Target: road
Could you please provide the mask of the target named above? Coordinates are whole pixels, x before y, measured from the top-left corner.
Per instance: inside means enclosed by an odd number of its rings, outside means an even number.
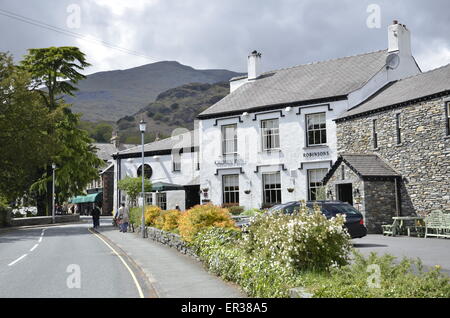
[[[106,242],[89,230],[90,224],[74,224],[60,226],[15,230],[0,234],[0,298],[10,297],[31,298],[108,298],[116,297],[127,298],[149,297],[151,292],[139,270],[113,245],[108,246]]]

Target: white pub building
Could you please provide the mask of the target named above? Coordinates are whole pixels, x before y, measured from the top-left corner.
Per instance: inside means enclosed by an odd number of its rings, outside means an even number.
[[[188,207],[189,203],[180,203],[184,200],[189,202],[210,203],[223,206],[238,205],[247,208],[262,208],[289,201],[325,199],[322,180],[338,157],[335,119],[344,112],[367,100],[388,84],[403,78],[415,75],[421,72],[411,52],[410,32],[405,26],[395,21],[388,29],[388,49],[369,53],[302,65],[261,73],[261,54],[255,51],[248,56],[248,76],[235,78],[230,81],[230,94],[203,112],[198,117],[198,132],[192,133],[191,142],[182,145],[189,151],[182,152],[181,170],[174,168],[171,139],[146,145],[146,162],[151,170],[149,176],[153,183],[162,182],[181,186],[178,191],[190,189],[190,194],[174,194],[172,203],[169,195],[153,195],[152,202],[166,200],[165,206],[173,208],[176,203],[181,207]],[[121,152],[115,156],[115,175],[116,181],[126,176],[138,176],[140,165],[140,147]],[[115,207],[125,199],[116,186]]]

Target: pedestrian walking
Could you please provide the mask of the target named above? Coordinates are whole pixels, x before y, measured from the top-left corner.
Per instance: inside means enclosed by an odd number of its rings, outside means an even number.
[[[93,226],[94,228],[98,228],[100,224],[99,220],[100,218],[101,213],[100,209],[97,204],[96,204],[91,214],[92,214],[93,222]]]
[[[124,203],[122,203],[120,209],[119,207],[118,216],[120,224],[119,229],[120,227],[120,232],[124,232],[123,233],[127,232],[129,221],[129,211],[128,207],[126,207]]]

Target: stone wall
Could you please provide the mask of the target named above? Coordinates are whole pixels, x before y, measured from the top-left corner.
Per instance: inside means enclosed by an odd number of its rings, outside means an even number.
[[[382,233],[382,229],[381,225],[386,224],[392,224],[392,217],[396,216],[396,205],[395,184],[394,180],[385,181],[371,180],[366,180],[364,183],[364,195],[363,199],[364,203],[365,224],[369,233]]]
[[[24,226],[39,225],[43,225],[52,224],[52,217],[50,216],[46,216],[44,217],[35,217],[19,218],[15,218],[11,219],[10,227],[11,226]],[[80,220],[80,215],[76,214],[72,215],[61,215],[55,216],[55,221],[56,223],[60,223],[79,222]]]
[[[419,214],[424,215],[435,209],[450,210],[450,137],[446,136],[445,100],[447,97],[422,102],[373,114],[369,116],[353,119],[337,123],[338,153],[373,153],[377,154],[402,175],[403,179],[401,186],[401,203],[402,215]],[[396,129],[396,113],[401,113],[402,123],[402,143],[397,146]],[[372,121],[377,118],[378,136],[378,149],[373,149],[372,130]]]
[[[112,215],[114,199],[114,170],[112,169],[107,170],[102,176],[103,182],[103,192],[102,211],[102,215],[108,215],[108,216]]]
[[[180,252],[187,255],[197,259],[198,258],[192,249],[188,247],[186,243],[182,240],[180,236],[174,233],[167,232],[162,230],[151,227],[148,227],[147,230],[148,238],[160,243],[176,249]]]

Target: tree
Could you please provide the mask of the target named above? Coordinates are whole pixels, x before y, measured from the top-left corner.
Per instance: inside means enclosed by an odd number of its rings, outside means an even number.
[[[51,165],[54,161],[59,167],[58,171],[57,186],[63,198],[69,195],[79,193],[89,182],[98,176],[97,169],[101,163],[90,145],[91,141],[84,132],[78,128],[79,124],[79,117],[73,115],[68,106],[63,103],[64,94],[73,96],[77,89],[74,85],[86,77],[79,72],[91,64],[86,62],[85,55],[77,47],[52,47],[40,49],[30,49],[21,64],[21,68],[30,74],[32,81],[31,90],[37,92],[40,96],[42,101],[51,113],[52,119],[52,125],[47,132],[54,140],[51,157],[49,157],[41,177],[31,188],[42,193],[45,189],[48,215],[52,209],[52,171]]]
[[[133,204],[136,204],[136,200],[139,194],[141,193],[142,189],[142,178],[140,177],[135,178],[127,177],[123,179],[118,181],[118,188],[121,190],[126,191],[127,195],[129,196],[130,200]],[[146,179],[144,181],[144,188],[145,192],[151,192],[152,188],[152,184],[150,180]]]
[[[31,79],[28,73],[21,70],[13,64],[12,58],[9,54],[0,52],[0,143],[1,147],[0,166],[0,193],[9,203],[24,194],[35,180],[39,177],[37,173],[39,168],[45,165],[50,153],[50,145],[52,141],[47,132],[50,128],[49,113],[48,109],[41,103],[39,94],[28,89],[31,84]]]

